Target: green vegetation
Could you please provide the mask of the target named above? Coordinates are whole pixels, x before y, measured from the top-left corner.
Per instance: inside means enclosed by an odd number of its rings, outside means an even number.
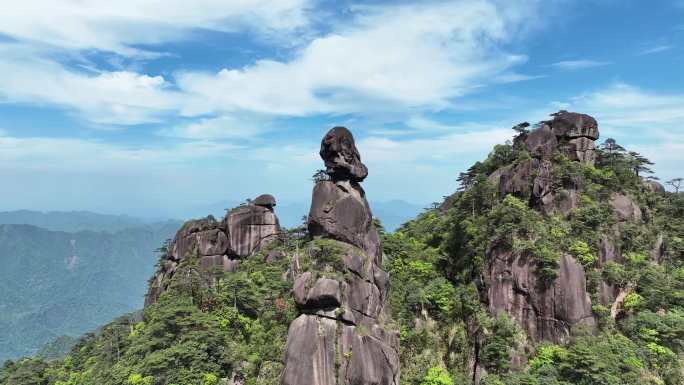
[[[612,140],[599,149],[595,167],[576,162],[557,152],[551,157],[550,193],[558,205],[550,208],[532,191],[539,170],[530,166],[529,185],[501,192],[496,176],[503,170],[525,170],[534,162],[529,153],[516,144],[497,145],[489,156],[460,175],[461,190],[391,233],[381,232],[386,257],[384,262],[392,280],[388,301],[392,319],[400,333],[401,385],[443,385],[479,383],[485,385],[674,385],[683,383],[684,331],[684,193],[656,193],[643,184],[650,162],[638,154],[627,152]],[[140,317],[123,317],[80,339],[65,359],[49,361],[33,357],[5,363],[0,372],[0,384],[207,385],[236,383],[278,385],[288,325],[297,314],[292,298],[292,277],[288,272],[296,257],[301,269],[320,274],[340,274],[342,248],[335,241],[303,239],[298,228],[256,255],[244,261],[235,273],[220,273],[207,277],[199,274],[197,258],[186,258],[178,268],[170,289]],[[574,259],[576,269],[583,270],[597,328],[576,327],[556,344],[529,335],[505,309],[494,315],[488,297],[495,258],[507,258],[534,271],[534,283],[507,281],[520,296],[557,289],[560,262]],[[616,217],[610,202],[615,196],[626,197],[642,215],[638,221]],[[265,264],[265,255],[274,248],[286,256]],[[525,126],[517,126],[520,135],[528,135]]]
[[[73,346],[73,341],[67,342],[69,337],[76,338],[86,332],[94,330],[118,316],[142,308],[147,279],[154,271],[155,249],[177,229],[179,223],[165,223],[154,225],[133,227],[112,232],[79,231],[74,233],[48,230],[30,225],[0,225],[0,313],[0,364],[6,359],[35,354],[51,358],[62,357]],[[73,219],[69,215],[60,222],[58,214],[50,214],[53,226],[60,224],[69,225]],[[67,337],[53,343],[60,335]],[[107,227],[110,223],[106,222],[100,227]]]

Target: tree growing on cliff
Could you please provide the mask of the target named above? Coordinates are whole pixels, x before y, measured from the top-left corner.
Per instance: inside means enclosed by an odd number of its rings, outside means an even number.
[[[666,181],[666,184],[671,186],[675,189],[675,193],[678,193],[682,183],[684,180],[684,178],[678,177],[679,178],[675,178],[668,181]]]

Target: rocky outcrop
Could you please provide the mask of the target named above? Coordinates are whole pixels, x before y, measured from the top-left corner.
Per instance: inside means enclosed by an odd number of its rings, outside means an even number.
[[[236,270],[239,265],[241,259],[250,256],[276,237],[280,230],[279,221],[273,210],[276,204],[275,199],[272,195],[265,194],[258,197],[249,204],[238,207],[230,211],[222,221],[218,221],[212,216],[202,219],[188,221],[177,232],[166,253],[162,258],[161,265],[151,281],[145,301],[145,306],[155,303],[163,292],[168,289],[179,266],[184,259],[191,257],[199,258],[198,264],[201,272],[207,277],[218,271],[231,272]]]
[[[583,267],[571,256],[564,254],[560,257],[558,276],[549,287],[541,288],[536,273],[536,263],[521,256],[517,256],[509,251],[500,250],[495,253],[493,261],[489,267],[486,279],[488,289],[487,297],[490,313],[497,314],[504,312],[521,326],[534,341],[544,340],[556,343],[568,343],[572,329],[580,325],[593,329],[595,324],[591,308],[591,301],[586,288],[586,279]]]
[[[378,233],[372,223],[372,214],[363,189],[359,183],[368,175],[366,166],[362,163],[352,135],[345,127],[335,127],[328,132],[321,142],[320,154],[325,163],[330,180],[322,180],[317,182],[314,188],[307,225],[310,235],[317,237],[327,237],[351,244],[361,248],[370,255],[380,256],[381,252]]]
[[[240,257],[245,257],[250,255],[254,252],[273,239],[280,231],[279,221],[272,208],[265,206],[260,206],[255,204],[251,204],[236,208],[227,214],[224,220],[230,241],[230,248],[231,254]]]
[[[660,183],[654,180],[644,180],[643,184],[645,189],[654,193],[663,194],[666,192],[665,187]]]
[[[318,181],[314,189],[308,223],[309,234],[315,238],[311,243],[327,250],[321,254],[311,253],[308,270],[295,275],[293,292],[300,314],[290,325],[285,353],[285,364],[281,378],[282,385],[399,385],[398,333],[388,327],[386,305],[389,278],[387,273],[381,269],[382,255],[378,234],[372,222],[372,215],[360,183],[367,175],[366,166],[362,163],[352,135],[345,127],[334,127],[322,140],[320,154],[324,161],[330,180]]]
[[[552,120],[546,122],[557,137],[562,137],[570,139],[583,138],[587,138],[593,141],[599,139],[599,133],[597,121],[589,115],[561,110],[559,112],[552,114],[553,118]]]
[[[596,157],[595,145],[594,141],[598,139],[599,135],[598,125],[595,119],[589,115],[564,111],[560,111],[552,115],[553,119],[545,123],[555,135],[560,142],[567,142],[564,151],[569,158],[590,165],[594,165]]]
[[[583,266],[570,255],[564,253],[560,257],[557,278],[552,282],[541,283],[538,279],[536,262],[526,256],[514,254],[512,250],[493,249],[490,258],[491,262],[485,271],[484,277],[486,291],[483,295],[492,314],[505,313],[517,321],[533,341],[544,340],[562,344],[569,340],[572,330],[580,325],[592,329],[596,327]],[[554,156],[564,154],[571,160],[593,166],[596,156],[594,141],[599,137],[598,125],[595,119],[588,115],[564,111],[552,114],[553,119],[539,123],[530,133],[518,127],[519,134],[514,141],[514,151],[525,151],[530,157],[522,156],[514,163],[500,168],[489,175],[488,180],[497,187],[500,198],[510,193],[528,203],[532,207],[547,215],[559,214],[564,217],[570,216],[579,206],[583,186],[580,178],[554,180]],[[632,219],[640,215],[633,206],[625,202],[624,197],[615,197],[613,205],[618,216]],[[601,288],[601,295],[612,302],[614,288],[604,284]],[[615,258],[607,243],[602,258],[607,259]],[[530,124],[518,125],[523,128]]]
[[[618,193],[614,193],[611,195],[610,204],[617,220],[622,222],[633,221],[641,221],[642,217],[642,212],[639,206],[630,196]]]

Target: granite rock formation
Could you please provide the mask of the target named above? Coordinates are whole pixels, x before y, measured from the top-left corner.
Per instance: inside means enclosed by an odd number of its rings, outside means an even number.
[[[212,216],[201,219],[187,221],[178,231],[162,259],[161,265],[152,280],[145,301],[145,306],[155,303],[161,294],[173,284],[173,278],[182,261],[187,258],[194,257],[199,258],[199,266],[206,278],[210,278],[213,271],[235,271],[239,265],[241,259],[250,256],[276,237],[280,232],[279,221],[273,210],[276,204],[275,199],[272,195],[265,194],[258,197],[246,205],[240,206],[228,212],[222,221],[218,221]]]
[[[519,255],[515,255],[509,251],[499,251],[488,270],[486,281],[488,285],[487,297],[490,311],[494,315],[503,312],[517,321],[532,339],[536,341],[546,340],[556,343],[565,343],[569,341],[572,329],[580,325],[593,329],[595,324],[591,307],[591,302],[587,289],[584,268],[570,255],[564,254],[560,257],[558,276],[551,286],[543,289],[539,287],[535,263]]]
[[[330,180],[321,180],[315,184],[307,225],[309,233],[314,237],[324,236],[354,245],[361,248],[369,254],[377,257],[381,257],[381,252],[378,234],[372,223],[372,214],[363,189],[359,184],[368,174],[366,166],[362,163],[352,135],[345,127],[335,127],[328,132],[322,140],[320,154],[324,161]]]
[[[399,385],[399,359],[398,332],[388,329],[386,304],[389,279],[388,274],[381,269],[382,255],[378,234],[372,222],[372,215],[359,182],[366,177],[367,171],[355,146],[353,136],[345,127],[334,127],[322,140],[320,152],[331,180],[318,181],[314,189],[308,223],[309,231],[315,242],[323,242],[335,250],[336,263],[314,257],[310,269],[296,274],[293,293],[300,315],[290,324],[285,354],[285,365],[281,378],[282,385]]]
[[[560,343],[568,342],[573,329],[579,326],[594,329],[596,325],[591,308],[592,304],[588,293],[585,272],[581,264],[570,255],[564,253],[560,258],[557,278],[546,285],[540,285],[536,272],[537,265],[523,255],[514,254],[512,250],[496,248],[491,250],[490,263],[483,277],[487,290],[484,296],[492,314],[505,312],[523,328],[531,339],[537,341],[544,340]],[[552,115],[553,119],[539,123],[534,130],[528,132],[523,130],[514,143],[515,151],[528,151],[530,158],[496,170],[489,177],[489,182],[496,186],[500,197],[511,194],[527,202],[534,208],[547,215],[558,214],[567,217],[578,207],[582,188],[580,181],[563,181],[563,185],[554,185],[554,170],[552,160],[556,154],[564,154],[571,160],[593,166],[595,159],[595,141],[599,136],[598,126],[595,119],[588,115],[564,111]],[[627,196],[614,198],[616,217],[631,219],[640,215]],[[608,298],[613,289],[605,284],[602,290]],[[615,258],[607,252],[604,258]]]

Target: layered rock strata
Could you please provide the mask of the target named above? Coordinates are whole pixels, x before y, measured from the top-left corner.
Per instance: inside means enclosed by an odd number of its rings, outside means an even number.
[[[330,180],[319,181],[314,188],[308,223],[309,232],[327,251],[326,256],[314,254],[309,269],[296,274],[293,293],[300,315],[290,324],[285,354],[285,365],[281,378],[282,385],[399,385],[398,332],[389,328],[386,304],[389,279],[388,274],[381,269],[382,255],[378,234],[372,222],[372,215],[363,190],[359,184],[367,175],[367,169],[361,160],[352,135],[345,127],[334,127],[322,140],[320,154],[324,161]]]

